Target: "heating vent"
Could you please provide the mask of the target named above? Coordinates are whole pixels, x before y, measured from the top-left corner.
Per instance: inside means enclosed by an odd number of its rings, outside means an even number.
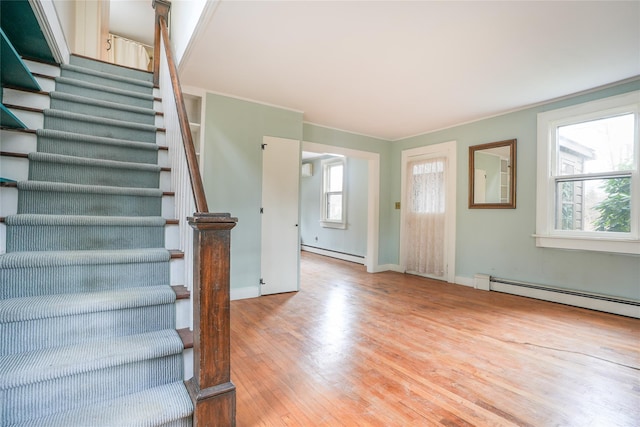
[[[575,306],[621,315],[637,318],[640,318],[640,301],[598,294],[560,288],[499,278],[490,276],[490,290],[555,302]]]

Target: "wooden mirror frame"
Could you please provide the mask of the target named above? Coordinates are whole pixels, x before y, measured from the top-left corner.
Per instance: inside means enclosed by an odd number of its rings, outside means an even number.
[[[469,198],[468,200],[470,209],[516,209],[516,139],[507,140],[478,145],[469,147]],[[507,192],[508,196],[508,202],[476,203],[474,195],[476,186],[475,183],[475,153],[478,151],[491,149],[499,147],[509,147],[509,163],[507,172],[510,185]]]

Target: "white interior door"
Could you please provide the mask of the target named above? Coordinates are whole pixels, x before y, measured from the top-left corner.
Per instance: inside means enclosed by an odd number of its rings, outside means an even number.
[[[299,218],[299,184],[300,162],[300,141],[271,137],[263,137],[262,213],[261,270],[261,295],[295,291],[299,290],[299,260],[300,242],[298,222]]]

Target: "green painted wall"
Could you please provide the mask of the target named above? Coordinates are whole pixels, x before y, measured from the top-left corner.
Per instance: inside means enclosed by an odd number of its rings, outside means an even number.
[[[246,288],[258,289],[260,276],[261,226],[261,217],[259,212],[262,196],[262,154],[261,145],[263,136],[269,136],[302,140],[302,113],[277,108],[213,94],[206,94],[204,165],[203,179],[210,211],[215,212],[228,212],[238,218],[238,223],[231,233],[231,285],[233,289]]]
[[[535,232],[536,197],[537,113],[639,89],[640,81],[630,83],[540,106],[399,141],[393,143],[391,179],[392,197],[399,200],[400,190],[401,150],[455,140],[458,148],[457,181],[456,276],[470,278],[478,272],[505,278],[636,299],[640,299],[640,256],[537,248],[533,236]],[[468,209],[468,146],[503,140],[517,138],[517,209]],[[391,233],[395,241],[399,241],[399,215],[394,215]]]
[[[212,94],[207,95],[204,179],[211,210],[228,212],[239,218],[239,224],[232,232],[232,285],[233,289],[256,286],[260,271],[260,215],[262,161],[260,144],[264,135],[288,138],[380,154],[380,170],[379,265],[399,263],[400,211],[394,208],[394,202],[400,201],[400,162],[402,150],[456,140],[458,149],[457,164],[456,276],[470,281],[476,273],[628,298],[640,299],[640,257],[636,256],[537,248],[533,237],[535,226],[537,116],[540,112],[640,89],[640,80],[568,99],[480,121],[393,142],[336,130],[303,122],[300,113]],[[517,138],[517,209],[468,209],[468,146]]]

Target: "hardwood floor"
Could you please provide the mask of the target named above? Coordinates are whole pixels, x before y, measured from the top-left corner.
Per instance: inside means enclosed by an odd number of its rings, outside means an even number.
[[[237,387],[237,426],[640,426],[640,320],[492,292],[488,292],[392,272],[367,274],[363,266],[302,252],[301,291],[231,302],[232,380]]]

